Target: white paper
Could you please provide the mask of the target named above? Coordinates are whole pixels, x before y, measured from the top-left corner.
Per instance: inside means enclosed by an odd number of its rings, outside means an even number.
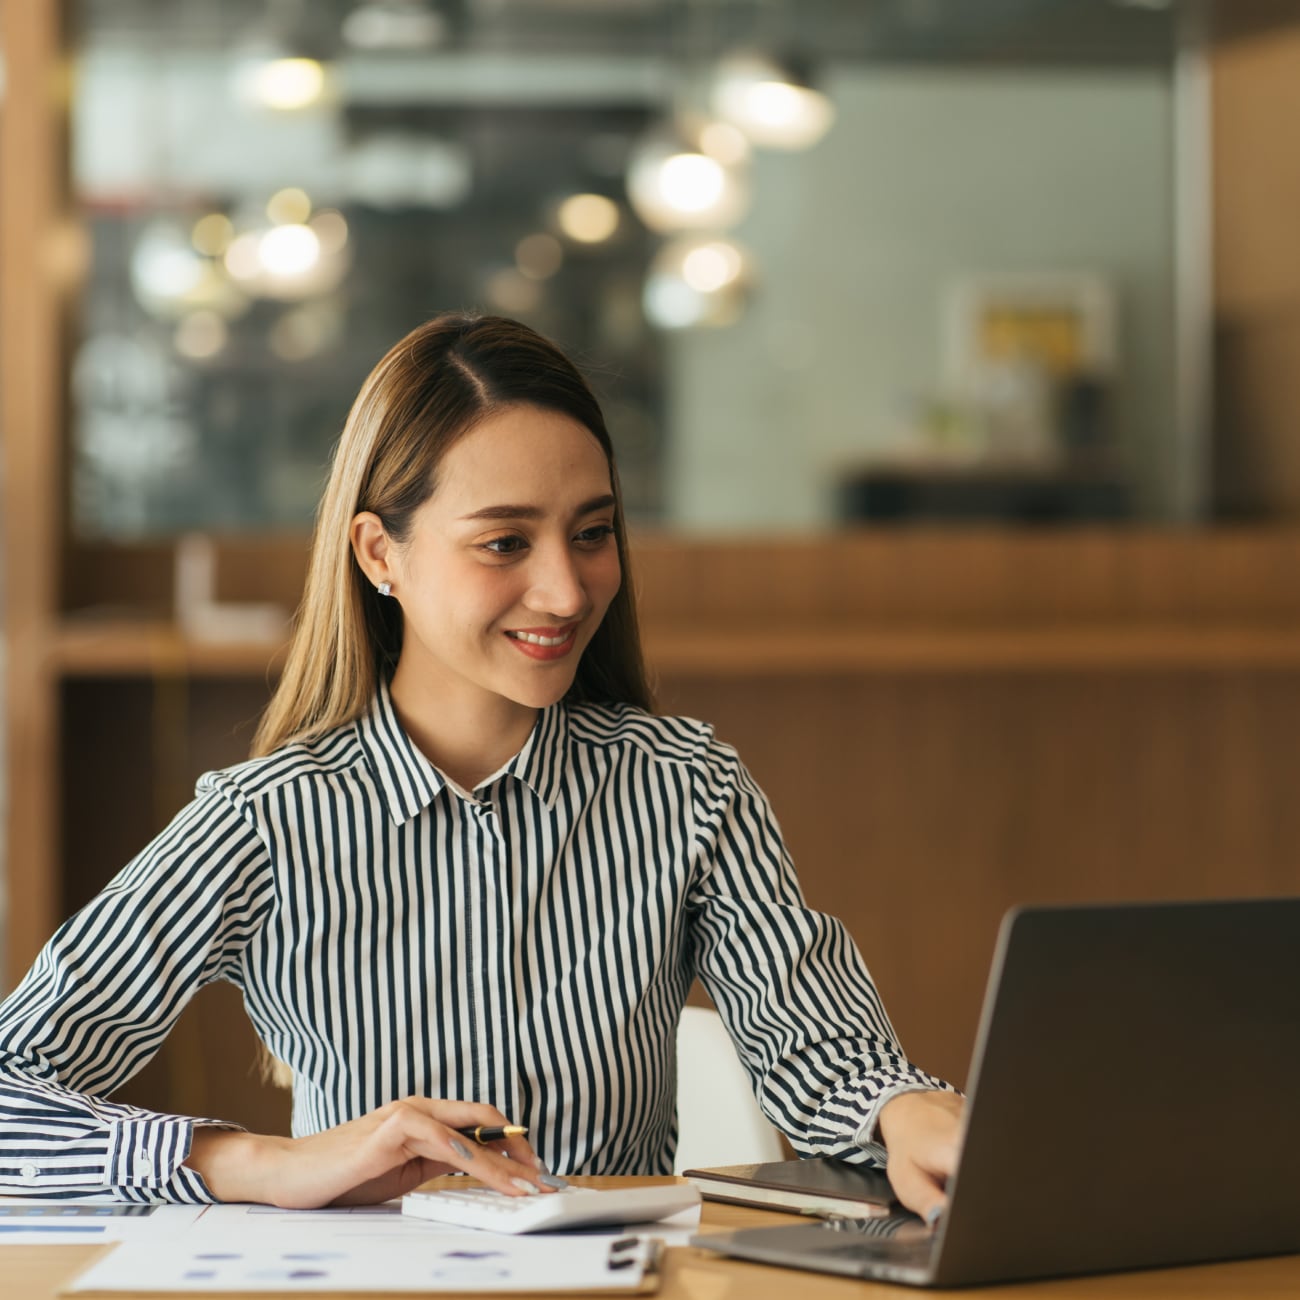
[[[93,1244],[142,1237],[166,1238],[192,1225],[208,1207],[201,1205],[137,1205],[106,1198],[70,1202],[45,1198],[0,1197],[0,1245],[31,1244],[63,1245],[80,1243]]]
[[[339,1291],[393,1292],[633,1289],[640,1283],[649,1236],[675,1244],[686,1241],[699,1224],[700,1206],[693,1206],[661,1222],[632,1228],[545,1234],[511,1235],[469,1230],[402,1215],[400,1200],[376,1206],[294,1210],[248,1204],[222,1204],[203,1207],[159,1206],[145,1216],[104,1216],[105,1222],[129,1225],[116,1236],[72,1238],[123,1242],[64,1289],[73,1292],[108,1291],[158,1292]]]
[[[294,1242],[326,1245],[337,1240],[383,1242],[411,1237],[421,1239],[420,1228],[437,1226],[421,1224],[401,1214],[401,1201],[394,1200],[379,1205],[348,1207],[327,1207],[310,1210],[289,1210],[258,1204],[226,1203],[209,1206],[193,1227],[207,1245],[220,1246],[267,1241],[277,1244],[291,1234]]]
[[[124,1241],[65,1288],[72,1292],[297,1292],[564,1291],[635,1289],[643,1279],[646,1238],[623,1238],[624,1249],[611,1257],[611,1241],[606,1235],[514,1236],[457,1230],[388,1237],[382,1244],[344,1235],[321,1241],[316,1230],[286,1234],[277,1243],[261,1232],[242,1244],[208,1242],[201,1231],[191,1231],[170,1242]]]

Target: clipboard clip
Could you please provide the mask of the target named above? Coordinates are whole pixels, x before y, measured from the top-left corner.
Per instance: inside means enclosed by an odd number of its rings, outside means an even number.
[[[633,1294],[651,1293],[658,1289],[665,1244],[661,1238],[646,1236],[631,1236],[616,1239],[610,1246],[607,1267],[610,1272],[634,1269],[640,1270],[640,1281]]]

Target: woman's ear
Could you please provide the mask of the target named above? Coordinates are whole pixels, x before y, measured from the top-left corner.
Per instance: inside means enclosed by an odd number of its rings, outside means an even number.
[[[390,545],[384,526],[378,515],[371,512],[362,512],[355,516],[351,523],[349,533],[353,553],[360,568],[372,585],[377,588],[384,583],[392,584],[394,577],[389,565]]]

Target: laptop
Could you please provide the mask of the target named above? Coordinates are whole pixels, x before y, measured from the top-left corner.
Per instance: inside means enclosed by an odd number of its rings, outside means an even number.
[[[1010,911],[1001,926],[971,1068],[965,1136],[945,1215],[933,1231],[905,1213],[863,1222],[837,1221],[697,1235],[692,1244],[742,1259],[934,1288],[1167,1266],[1300,1251],[1300,898],[1259,900],[1027,907]]]

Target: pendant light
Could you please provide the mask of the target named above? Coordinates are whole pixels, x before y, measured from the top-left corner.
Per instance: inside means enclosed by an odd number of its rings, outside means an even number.
[[[814,86],[808,68],[795,58],[780,59],[753,52],[735,52],[720,61],[714,76],[712,106],[720,118],[738,127],[755,146],[783,150],[802,150],[814,146],[833,125],[835,109],[828,97]]]

